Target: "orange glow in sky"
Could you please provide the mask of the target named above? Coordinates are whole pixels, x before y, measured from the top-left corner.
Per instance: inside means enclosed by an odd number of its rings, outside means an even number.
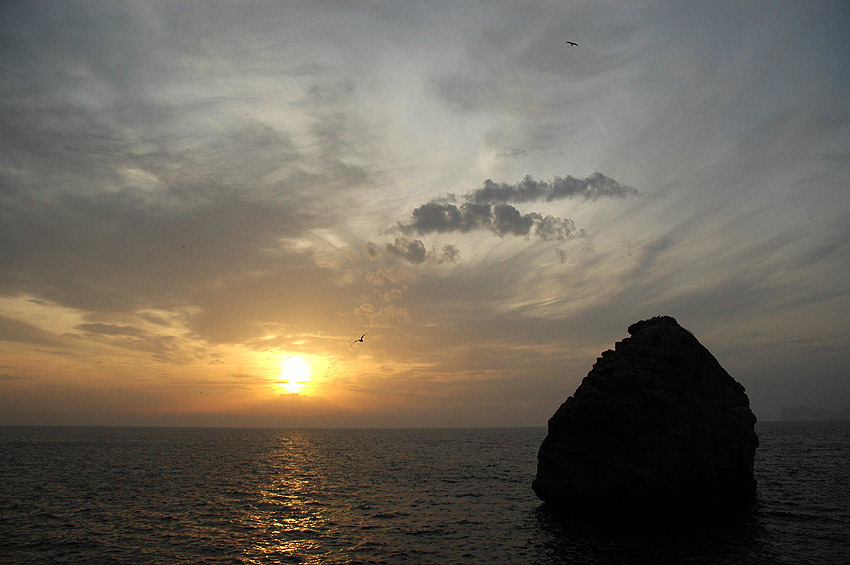
[[[680,10],[656,2],[544,3],[532,10],[491,10],[474,3],[430,3],[413,11],[335,2],[310,11],[295,3],[226,3],[222,10],[185,10],[185,25],[172,25],[169,9],[104,2],[96,9],[71,3],[0,10],[0,386],[0,425],[242,426],[249,427],[542,427],[610,345],[626,337],[629,324],[658,315],[676,316],[745,388],[759,420],[779,419],[784,407],[807,405],[837,412],[850,408],[850,158],[849,36],[845,3],[795,3],[795,10],[765,10],[755,3],[690,3]]]

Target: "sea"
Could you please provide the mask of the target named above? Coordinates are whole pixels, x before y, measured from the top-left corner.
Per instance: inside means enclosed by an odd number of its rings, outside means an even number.
[[[561,563],[850,564],[850,422],[759,422],[756,429],[760,439],[755,465],[758,488],[756,502],[742,511],[719,515],[692,514],[656,517],[562,514],[544,505],[532,492],[537,450],[547,431],[543,428],[481,429],[395,429],[367,430],[68,427],[0,427],[0,563],[434,563]]]

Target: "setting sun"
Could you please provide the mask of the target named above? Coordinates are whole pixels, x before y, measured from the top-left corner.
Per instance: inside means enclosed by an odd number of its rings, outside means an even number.
[[[279,385],[285,390],[290,393],[296,394],[302,392],[306,386],[306,383],[310,380],[311,374],[310,366],[301,355],[295,355],[281,360],[281,372],[279,376]]]

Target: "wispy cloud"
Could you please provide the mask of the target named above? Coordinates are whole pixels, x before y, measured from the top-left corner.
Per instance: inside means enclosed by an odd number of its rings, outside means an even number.
[[[25,322],[16,319],[0,316],[0,341],[7,341],[33,345],[48,346],[58,346],[62,344],[61,337]]]
[[[445,401],[446,422],[470,413],[471,397],[525,412],[531,423],[543,423],[600,352],[639,317],[670,312],[701,336],[712,333],[721,353],[755,335],[763,350],[736,358],[743,382],[756,364],[773,382],[796,383],[807,391],[847,391],[810,382],[810,367],[845,368],[850,254],[847,63],[850,41],[845,10],[828,3],[784,3],[772,11],[748,4],[689,3],[672,10],[657,2],[548,3],[483,10],[476,4],[418,3],[416,10],[400,10],[392,3],[363,5],[258,3],[20,4],[0,10],[0,345],[6,389],[24,385],[7,375],[30,375],[38,386],[71,382],[63,375],[79,373],[81,406],[95,406],[90,391],[129,386],[125,373],[135,373],[136,398],[155,407],[196,406],[204,383],[240,382],[244,393],[278,372],[275,354],[295,351],[336,362],[325,391],[352,390],[353,405],[380,396],[392,412],[408,414],[391,396]],[[829,350],[788,363],[787,338],[816,341],[830,335]],[[168,372],[181,389],[143,388],[157,374]],[[32,407],[65,399],[32,389]],[[0,416],[17,402],[0,390]],[[436,422],[431,403],[420,409],[425,424]],[[364,347],[347,346],[370,327]],[[517,409],[520,395],[533,403]]]
[[[164,363],[175,364],[186,364],[203,357],[203,352],[199,347],[190,345],[187,341],[178,336],[151,332],[141,328],[129,325],[121,325],[98,322],[79,324],[75,328],[84,332],[82,336],[77,336],[91,343],[97,342],[110,346],[149,354],[152,358]]]

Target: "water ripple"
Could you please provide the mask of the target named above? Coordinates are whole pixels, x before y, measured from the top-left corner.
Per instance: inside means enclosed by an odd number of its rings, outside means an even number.
[[[758,424],[761,443],[756,464],[759,492],[756,506],[749,513],[720,521],[706,517],[655,523],[612,519],[604,524],[556,515],[542,506],[529,489],[544,429],[470,430],[250,430],[75,428],[0,428],[0,562],[209,563],[682,563],[844,563],[850,549],[846,533],[849,529],[850,424]]]

